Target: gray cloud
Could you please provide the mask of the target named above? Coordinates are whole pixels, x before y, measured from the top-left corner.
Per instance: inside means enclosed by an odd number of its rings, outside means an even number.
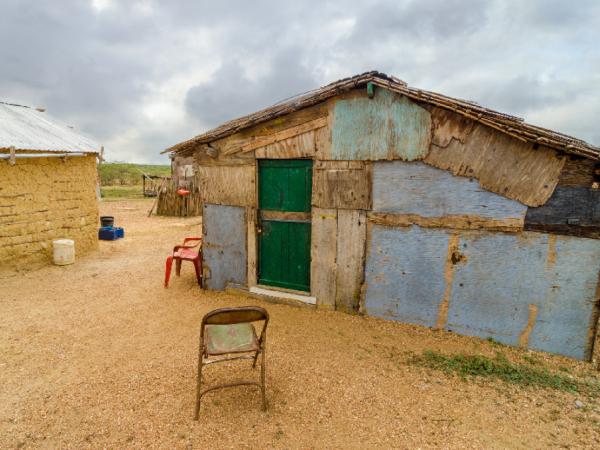
[[[472,100],[600,144],[595,118],[600,115],[600,28],[600,3],[594,0],[569,3],[559,0],[506,1],[452,0],[442,2],[431,0],[309,1],[290,4],[263,0],[218,2],[184,1],[57,0],[52,2],[0,0],[0,59],[3,63],[0,84],[1,99],[40,106],[105,143],[111,159],[151,162],[166,161],[158,153],[166,147],[225,121],[262,108],[279,100],[347,76],[374,69],[394,74],[413,85]]]

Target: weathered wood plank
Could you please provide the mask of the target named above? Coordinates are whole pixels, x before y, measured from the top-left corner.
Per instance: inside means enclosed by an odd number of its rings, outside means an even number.
[[[257,284],[258,251],[257,238],[256,219],[257,212],[256,208],[246,207],[247,227],[247,282],[249,287],[256,286]]]
[[[256,170],[254,165],[246,165],[242,166],[200,166],[197,173],[199,190],[203,202],[223,205],[244,206],[256,206]]]
[[[600,271],[598,275],[598,280],[596,288],[595,301],[595,307],[594,314],[592,314],[592,318],[589,329],[589,336],[592,346],[590,350],[590,358],[598,370],[600,370]]]
[[[311,212],[281,211],[261,210],[260,215],[262,220],[267,220],[290,221],[305,221],[307,222],[311,220]]]
[[[213,290],[224,290],[228,283],[246,284],[247,278],[247,245],[246,236],[247,226],[245,208],[241,207],[205,204],[203,210],[203,272],[205,277],[204,281],[206,288]]]
[[[206,151],[207,146],[202,146],[193,153],[193,157],[197,166],[223,166],[246,165],[254,165],[254,153],[250,152],[245,154],[225,155],[217,148],[213,147]],[[216,156],[211,156],[212,154],[216,154]]]
[[[337,264],[336,287],[336,297],[335,306],[337,310],[352,313],[358,312],[362,285],[364,277],[364,264],[367,220],[365,211],[353,210],[339,210],[337,226]]]
[[[356,93],[346,97],[342,96],[335,101],[332,114],[332,139],[328,159],[337,160],[388,160],[399,159],[411,161],[424,158],[429,149],[431,134],[431,119],[428,111],[405,97],[384,89],[376,89],[374,99],[369,99],[364,92]]]
[[[257,148],[255,152],[255,157],[261,159],[290,159],[313,158],[316,150],[315,131],[310,131],[287,139],[282,140],[266,146]]]
[[[590,188],[594,180],[594,173],[597,162],[589,159],[573,156],[568,156],[560,175],[559,184],[561,186],[585,187]]]
[[[400,161],[373,163],[373,211],[403,214],[413,214],[425,217],[462,216],[480,217],[482,223],[486,218],[501,221],[508,219],[517,219],[509,222],[522,224],[527,208],[520,203],[482,189],[478,182],[462,177],[457,177],[445,171],[434,168],[420,162],[409,163]]]
[[[187,156],[187,157],[176,155],[172,163],[172,179],[174,186],[181,186],[185,184],[185,182],[194,178],[196,174],[197,168],[197,164],[195,158],[192,156]]]
[[[314,206],[325,208],[360,209],[367,210],[371,208],[371,176],[370,165],[361,161],[354,161],[350,169],[348,161],[319,161],[314,170],[312,202]]]
[[[600,191],[588,187],[559,185],[545,205],[535,208],[528,208],[525,218],[525,229],[600,239]]]
[[[243,145],[248,143],[258,138],[274,134],[283,130],[292,128],[305,123],[328,116],[329,110],[329,106],[327,102],[323,102],[311,107],[305,108],[260,124],[244,129],[232,135],[211,142],[211,146],[218,148],[223,152],[227,154],[238,149]]]
[[[270,134],[260,136],[256,135],[229,142],[224,152],[227,156],[239,152],[249,152],[265,146],[270,145],[287,140],[292,138],[326,126],[328,122],[327,117],[321,117],[305,123]]]
[[[472,130],[475,122],[457,113],[441,108],[431,106],[425,107],[431,112],[432,124],[432,139],[431,143],[437,146],[446,148],[453,139],[460,141],[464,144],[465,140]]]
[[[330,153],[331,141],[331,118],[329,114],[327,125],[314,131],[315,137],[315,153],[314,158],[315,160],[322,159],[326,158]]]
[[[475,230],[484,229],[490,231],[515,232],[523,231],[524,227],[524,218],[515,218],[495,219],[471,215],[451,215],[435,217],[426,217],[414,214],[402,214],[369,212],[367,215],[369,222],[374,224],[395,227],[408,227],[412,225],[417,225],[424,228],[442,228],[464,230]]]
[[[449,170],[455,175],[476,178],[483,188],[530,206],[538,206],[543,204],[549,199],[557,184],[565,161],[565,157],[559,157],[554,150],[541,146],[535,150],[532,144],[520,141],[483,125],[476,124],[464,143],[454,138],[445,148],[432,145],[429,154],[425,157],[424,162],[440,169]]]
[[[337,243],[337,211],[334,209],[327,209],[313,208],[312,217],[311,237],[312,241],[311,246],[311,294],[317,298],[317,306],[328,309],[335,309],[336,295],[336,276],[337,270],[336,265]]]

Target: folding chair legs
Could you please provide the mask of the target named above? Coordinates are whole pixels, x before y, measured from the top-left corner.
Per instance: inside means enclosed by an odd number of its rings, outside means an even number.
[[[262,406],[263,411],[267,411],[266,388],[266,367],[265,354],[264,350],[257,352],[254,358],[254,364],[259,353],[261,353],[261,366],[260,383],[252,381],[243,381],[232,383],[213,386],[206,389],[202,393],[202,371],[203,365],[202,354],[200,354],[198,364],[197,387],[195,408],[194,415],[194,420],[199,421],[199,415],[201,399],[203,395],[210,391],[228,387],[244,385],[253,385],[259,387],[261,392]]]
[[[200,403],[202,394],[201,393],[202,371],[203,364],[202,363],[202,359],[203,357],[201,352],[199,358],[198,364],[197,387],[196,400],[194,416],[194,421],[198,421],[199,417]]]
[[[173,258],[174,257],[171,256],[167,257],[165,271],[165,276],[164,287],[167,288],[169,283],[171,273]]]
[[[265,411],[267,410],[266,391],[266,385],[265,381],[266,373],[265,352],[263,348],[261,359],[261,382],[262,406],[262,410]]]

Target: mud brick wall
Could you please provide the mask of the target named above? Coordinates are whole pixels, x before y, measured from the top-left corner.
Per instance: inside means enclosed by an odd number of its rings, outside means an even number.
[[[5,160],[0,160],[0,270],[10,268],[36,267],[52,262],[52,240],[63,238],[74,239],[76,247],[76,254],[80,255],[97,248],[98,204],[96,193],[97,176],[95,155],[82,157],[58,158],[26,158],[18,159],[13,167]]]

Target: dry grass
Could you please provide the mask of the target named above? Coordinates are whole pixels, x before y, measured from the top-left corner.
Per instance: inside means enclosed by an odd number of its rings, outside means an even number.
[[[102,243],[99,252],[78,259],[72,267],[48,267],[31,273],[0,273],[0,448],[380,448],[405,447],[492,448],[598,447],[600,443],[600,405],[597,399],[559,390],[518,386],[489,378],[464,379],[453,374],[409,364],[411,357],[430,350],[448,355],[468,354],[492,357],[499,351],[513,363],[533,363],[584,381],[598,377],[586,364],[548,355],[495,346],[489,342],[381,320],[275,304],[197,289],[190,266],[184,266],[182,278],[173,280],[168,291],[162,288],[164,258],[174,243],[199,231],[199,219],[144,217],[151,204],[147,201],[105,202],[101,213],[115,215],[117,224],[126,227],[126,240]],[[266,305],[272,317],[268,345],[268,413],[261,412],[258,391],[242,387],[207,395],[202,407],[200,423],[192,422],[198,329],[201,316],[217,306],[250,304]],[[208,367],[209,381],[222,380],[227,376],[258,375],[246,366],[235,369]],[[575,400],[583,401],[584,407],[575,409]]]

